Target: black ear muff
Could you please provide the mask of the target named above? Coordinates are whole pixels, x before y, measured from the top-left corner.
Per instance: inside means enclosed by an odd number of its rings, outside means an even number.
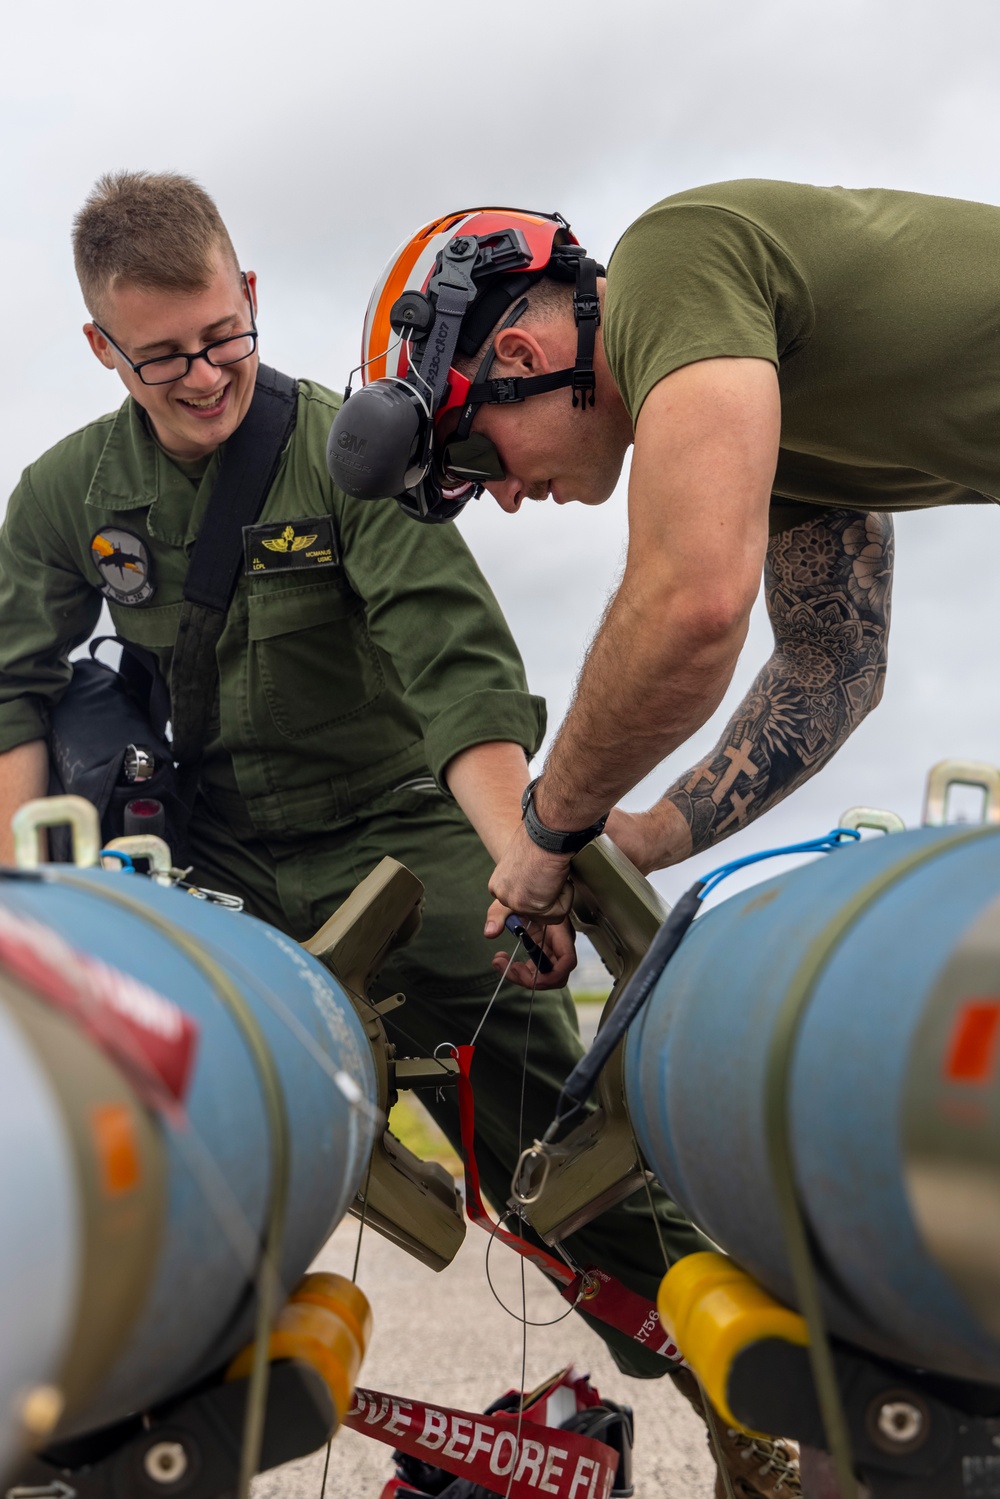
[[[425,452],[428,422],[426,409],[417,393],[402,380],[382,379],[355,392],[342,406],[332,425],[327,446],[327,466],[335,482],[346,493],[359,499],[377,499],[396,495],[421,479],[426,468]]]

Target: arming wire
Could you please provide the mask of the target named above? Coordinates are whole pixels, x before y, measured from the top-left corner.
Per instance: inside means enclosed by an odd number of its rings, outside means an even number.
[[[521,1352],[520,1398],[514,1444],[514,1454],[505,1499],[510,1499],[519,1457],[524,1405],[524,1394],[526,1375],[527,1341],[526,1279],[524,1258],[520,1257],[522,1343]],[[518,1125],[518,1153],[523,1149],[523,1130],[527,1067],[534,1002],[539,971],[536,965],[529,997],[522,1062]]]
[[[582,1300],[585,1288],[583,1283],[577,1296],[567,1309],[557,1317],[543,1321],[529,1320],[526,1316],[526,1305],[522,1301],[522,1311],[520,1315],[508,1307],[497,1291],[490,1272],[490,1255],[497,1233],[512,1219],[520,1216],[508,1208],[492,1226],[485,1254],[485,1270],[488,1287],[496,1302],[507,1315],[521,1322],[525,1330],[528,1326],[541,1328],[555,1326],[570,1316]],[[523,1118],[526,1074],[531,1022],[537,981],[540,970],[537,963],[530,996],[522,1068],[518,1129],[519,1150],[523,1144]],[[572,1263],[560,1244],[556,1248],[566,1262]],[[517,945],[504,973],[502,983],[517,953]],[[485,1013],[476,1033],[477,1037],[486,1017]],[[523,1258],[521,1264],[522,1282],[524,1271]],[[544,953],[544,932],[542,938],[542,950]]]
[[[521,939],[518,940],[473,1035],[469,1044],[474,1046],[479,1036],[504,983],[521,947]],[[523,1090],[522,1092],[522,1111],[523,1109]],[[534,984],[531,991],[534,995]],[[529,1027],[530,1025],[530,1009],[529,1011]],[[522,1091],[523,1089],[523,1075],[522,1077]]]
[[[508,1210],[493,1227],[486,1248],[485,1263],[487,1283],[493,1297],[505,1314],[518,1321],[522,1321],[521,1315],[507,1306],[495,1288],[490,1271],[490,1252],[497,1233],[510,1220],[517,1215]],[[583,1296],[583,1286],[579,1294],[566,1310],[557,1317],[545,1321],[529,1320],[525,1321],[526,1326],[543,1328],[554,1326],[569,1317],[579,1304]]]
[[[511,1493],[520,1455],[520,1448],[524,1409],[524,1393],[526,1377],[527,1334],[526,1295],[526,1284],[525,1265],[522,1257],[520,1261],[520,1281],[521,1285],[522,1321],[521,1367],[519,1385],[521,1393],[518,1404],[517,1421],[514,1438],[514,1446],[510,1474],[504,1499],[510,1499]]]

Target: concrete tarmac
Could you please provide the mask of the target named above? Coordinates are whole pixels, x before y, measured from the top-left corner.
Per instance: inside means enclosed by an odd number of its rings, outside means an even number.
[[[470,1223],[465,1242],[454,1263],[438,1275],[367,1228],[363,1235],[357,1280],[373,1308],[374,1332],[359,1379],[361,1386],[478,1412],[509,1388],[532,1388],[569,1363],[588,1372],[601,1394],[634,1407],[636,1432],[634,1478],[636,1499],[711,1499],[715,1470],[707,1449],[704,1426],[666,1378],[655,1381],[629,1380],[618,1371],[598,1338],[581,1321],[535,1269],[525,1269],[527,1317],[534,1322],[564,1318],[552,1326],[527,1328],[525,1375],[521,1378],[522,1346],[520,1261],[513,1251],[495,1243],[490,1250],[490,1272],[498,1295],[518,1316],[507,1315],[491,1294],[486,1277],[487,1234]],[[392,1471],[390,1446],[343,1429],[332,1444],[325,1499],[378,1499]],[[260,1477],[254,1484],[255,1499],[320,1499],[325,1451]],[[358,1239],[358,1221],[347,1218],[334,1234],[314,1266],[351,1276]]]

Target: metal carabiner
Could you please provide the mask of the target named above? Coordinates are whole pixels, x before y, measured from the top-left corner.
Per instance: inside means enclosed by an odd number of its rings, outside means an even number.
[[[536,1139],[533,1144],[520,1153],[511,1182],[511,1195],[520,1207],[530,1206],[539,1200],[545,1188],[554,1156],[543,1143]],[[541,1178],[533,1190],[525,1192],[520,1185],[529,1162],[540,1160],[542,1164]]]

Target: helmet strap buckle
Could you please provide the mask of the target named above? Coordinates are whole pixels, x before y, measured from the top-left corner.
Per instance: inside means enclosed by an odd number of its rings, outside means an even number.
[[[573,409],[585,410],[595,406],[596,377],[593,366],[597,330],[601,321],[600,302],[597,291],[597,266],[595,261],[582,255],[577,262],[573,305],[574,319],[577,329],[577,352],[571,383]]]
[[[573,408],[584,409],[595,406],[596,375],[592,368],[585,369],[575,368],[572,375],[571,386]]]

